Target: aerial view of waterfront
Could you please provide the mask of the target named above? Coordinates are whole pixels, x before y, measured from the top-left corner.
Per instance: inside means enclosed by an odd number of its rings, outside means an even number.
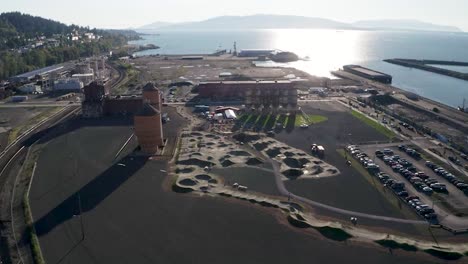
[[[450,0],[365,0],[213,1],[84,0],[40,1],[14,0],[1,3],[0,14],[0,264],[91,263],[184,264],[188,263],[293,264],[397,264],[468,263],[468,18],[468,1]]]
[[[390,64],[383,61],[384,59],[399,58],[430,59],[468,61],[468,53],[465,49],[468,45],[468,33],[384,31],[333,30],[319,29],[269,29],[265,30],[231,31],[160,31],[153,34],[143,35],[141,40],[132,41],[133,44],[153,44],[159,46],[159,49],[138,52],[136,56],[156,54],[209,54],[219,49],[232,49],[235,41],[238,49],[277,49],[294,52],[304,59],[309,59],[288,63],[262,63],[267,66],[280,66],[297,68],[313,75],[333,78],[330,71],[338,69],[347,64],[358,64],[387,73],[393,76],[393,85],[400,88],[448,105],[454,107],[459,106],[464,98],[468,98],[468,82],[445,76]],[[456,67],[451,69],[467,72],[468,67]]]

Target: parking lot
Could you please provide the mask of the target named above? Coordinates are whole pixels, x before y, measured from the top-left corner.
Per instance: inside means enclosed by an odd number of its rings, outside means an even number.
[[[447,218],[454,219],[453,215],[460,216],[457,222],[464,220],[461,216],[465,216],[468,212],[467,207],[468,198],[465,194],[464,191],[468,186],[456,176],[448,172],[431,162],[427,162],[415,151],[410,146],[402,144],[388,144],[384,145],[361,145],[352,150],[348,149],[356,159],[360,160],[363,165],[373,172],[380,181],[391,189],[404,200],[414,200],[407,204],[417,210],[421,216],[433,222],[437,222],[435,216],[431,214],[433,208],[439,222],[443,223]]]

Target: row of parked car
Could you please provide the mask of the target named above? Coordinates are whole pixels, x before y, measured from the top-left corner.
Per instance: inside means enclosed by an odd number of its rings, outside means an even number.
[[[372,173],[378,173],[380,170],[379,166],[365,153],[360,150],[357,145],[350,145],[346,147],[346,150],[356,159],[369,171]]]
[[[417,151],[405,145],[400,145],[399,144],[398,149],[404,152],[410,156],[416,159],[420,159],[421,158],[421,154]]]
[[[422,217],[428,220],[432,220],[433,221],[437,219],[437,215],[434,210],[427,205],[420,201],[419,197],[414,195],[410,196],[405,187],[405,185],[403,182],[392,179],[390,177],[387,173],[381,172],[377,174],[377,176],[380,182],[384,183],[384,186],[388,187],[397,195],[410,206],[415,209],[418,214]]]
[[[347,151],[355,158],[374,175],[377,177],[382,184],[392,190],[396,195],[410,206],[416,210],[419,215],[425,219],[433,221],[437,219],[437,216],[432,208],[425,204],[420,201],[418,196],[410,196],[408,192],[405,187],[405,183],[391,178],[390,175],[384,172],[380,172],[379,166],[375,164],[373,160],[369,158],[367,154],[362,152],[358,147],[359,146],[351,145],[347,147]],[[383,154],[382,150],[375,153],[377,157],[381,158],[385,157],[390,158],[390,157]],[[394,154],[391,150],[385,149],[386,154]]]
[[[461,190],[468,194],[468,184],[462,180],[461,180],[451,173],[447,171],[442,167],[435,164],[430,161],[425,161],[425,165],[431,169],[437,174],[441,176]],[[404,145],[399,145],[399,149],[408,153],[408,149],[412,150],[411,149]],[[442,189],[442,191],[447,191],[445,185],[442,186],[445,186],[445,189]]]
[[[443,168],[429,161],[426,161],[425,165],[430,168],[437,174],[441,176],[451,183],[459,189],[468,194],[468,184],[467,184],[462,180],[461,180],[451,173],[447,171]]]
[[[383,151],[377,150],[376,152],[376,156],[380,157],[384,162],[392,168],[392,170],[399,173],[406,179],[418,190],[429,195],[434,191],[441,192],[448,192],[445,185],[430,177],[423,172],[416,169],[411,162],[403,158],[398,155],[393,155],[393,151],[389,149],[384,149]],[[386,153],[387,155],[383,154]]]

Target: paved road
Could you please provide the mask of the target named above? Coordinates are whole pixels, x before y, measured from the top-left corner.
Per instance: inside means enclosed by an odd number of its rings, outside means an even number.
[[[280,172],[279,165],[275,160],[270,160],[273,166],[273,170],[275,177],[277,187],[280,193],[285,196],[289,196],[297,200],[305,203],[313,207],[317,207],[338,213],[350,216],[365,218],[376,220],[380,220],[398,223],[417,224],[421,224],[425,225],[429,224],[425,221],[417,220],[412,220],[397,218],[369,214],[347,210],[327,205],[299,196],[289,192],[286,188],[282,179],[281,173]]]

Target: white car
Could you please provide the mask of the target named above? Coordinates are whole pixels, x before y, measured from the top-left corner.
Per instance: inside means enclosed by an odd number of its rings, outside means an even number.
[[[433,189],[429,187],[425,187],[421,190],[426,193],[432,193],[433,191]]]

